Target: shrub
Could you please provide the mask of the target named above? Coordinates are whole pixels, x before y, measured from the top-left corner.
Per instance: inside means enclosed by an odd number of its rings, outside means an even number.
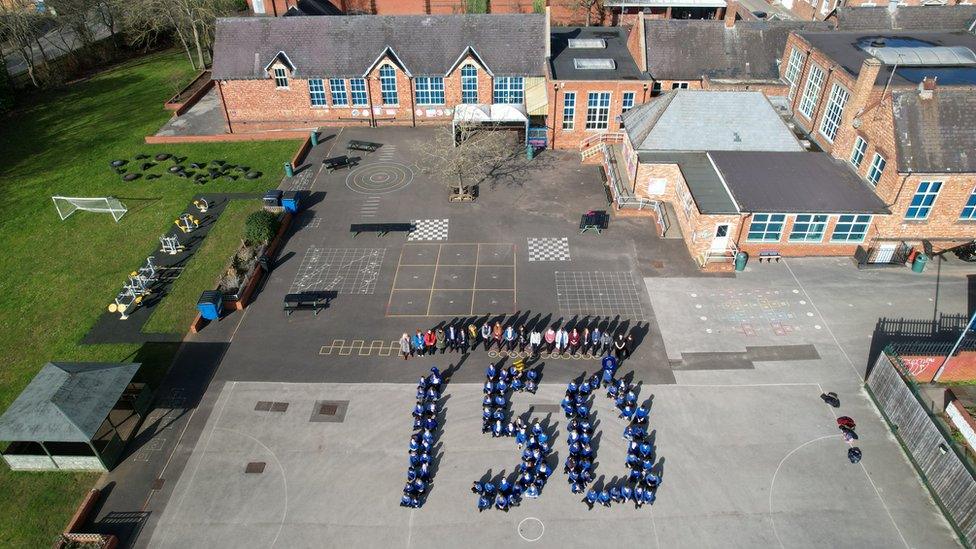
[[[273,238],[278,229],[279,222],[276,215],[266,210],[260,210],[249,215],[245,221],[243,238],[246,244],[256,245],[268,242]]]

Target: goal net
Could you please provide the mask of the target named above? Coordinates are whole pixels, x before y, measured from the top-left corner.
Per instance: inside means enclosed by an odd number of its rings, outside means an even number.
[[[83,198],[77,197],[53,196],[52,199],[62,221],[78,210],[102,213],[110,213],[117,223],[127,211],[126,206],[116,198],[112,197]]]

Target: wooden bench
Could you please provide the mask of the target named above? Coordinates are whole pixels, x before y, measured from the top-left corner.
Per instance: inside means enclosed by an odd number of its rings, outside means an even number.
[[[357,223],[350,225],[350,232],[356,233],[353,235],[356,236],[363,232],[376,232],[378,236],[383,236],[391,232],[410,232],[416,229],[415,223]]]
[[[347,145],[347,150],[352,150],[366,152],[374,152],[380,148],[383,145],[379,143],[365,141],[355,140],[350,140]]]
[[[311,291],[298,293],[288,294],[284,297],[283,304],[283,308],[289,317],[292,312],[299,310],[312,310],[316,316],[323,309],[328,307],[330,302],[338,293],[334,291]]]
[[[594,230],[599,234],[608,227],[609,221],[609,216],[606,211],[598,210],[596,211],[590,211],[581,216],[580,227],[579,227],[581,235],[590,230]]]
[[[759,252],[758,259],[761,264],[765,258],[766,262],[771,262],[774,258],[776,262],[779,262],[781,256],[779,251],[773,250],[762,250]]]
[[[325,159],[323,162],[324,167],[330,171],[334,171],[341,168],[347,167],[351,168],[357,164],[356,160],[345,155],[342,155]]]

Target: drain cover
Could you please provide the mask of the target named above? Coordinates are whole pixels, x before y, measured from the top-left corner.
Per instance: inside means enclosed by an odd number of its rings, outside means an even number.
[[[286,402],[274,402],[269,410],[272,412],[285,412],[288,408],[289,404]]]
[[[265,462],[248,462],[245,468],[245,474],[260,474],[264,471],[266,464]]]
[[[338,406],[334,404],[321,404],[319,408],[319,415],[332,416],[336,415],[337,409],[338,411]]]
[[[311,416],[309,422],[326,422],[339,423],[343,422],[348,407],[349,401],[331,400],[321,400],[314,403]]]
[[[270,401],[258,401],[254,409],[256,411],[270,411],[273,403]]]

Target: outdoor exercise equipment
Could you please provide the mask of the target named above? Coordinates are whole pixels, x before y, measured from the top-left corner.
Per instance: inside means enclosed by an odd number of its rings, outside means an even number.
[[[201,212],[199,213],[205,213],[209,208],[209,204],[206,199],[201,197],[201,198],[193,201],[193,205]]]
[[[192,214],[184,213],[178,219],[173,222],[183,233],[189,233],[199,227],[200,223]]]
[[[61,220],[64,220],[78,210],[100,213],[110,213],[117,223],[127,211],[127,207],[120,201],[116,198],[112,197],[83,198],[78,197],[53,196],[52,199],[55,205]]]
[[[161,244],[161,252],[170,255],[176,255],[184,250],[186,248],[179,241],[178,237],[176,235],[168,236],[164,235],[159,237]]]
[[[125,320],[133,310],[141,304],[145,296],[150,294],[157,277],[157,269],[153,256],[148,256],[145,264],[129,274],[127,281],[108,308],[109,312],[120,314],[120,319]]]

